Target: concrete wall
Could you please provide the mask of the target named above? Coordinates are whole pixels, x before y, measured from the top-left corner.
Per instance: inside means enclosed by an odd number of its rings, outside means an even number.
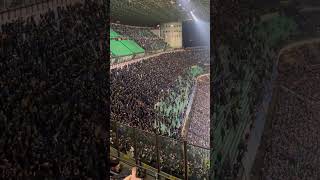
[[[152,32],[159,37],[161,37],[160,29],[151,29],[150,31]]]
[[[171,23],[167,23],[161,24],[160,29],[160,35],[165,41],[166,42],[173,48],[182,48],[182,23],[180,22],[173,22]]]

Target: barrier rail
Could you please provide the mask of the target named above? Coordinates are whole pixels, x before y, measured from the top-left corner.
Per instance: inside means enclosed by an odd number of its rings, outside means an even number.
[[[121,158],[121,153],[126,154],[134,160],[136,165],[140,161],[157,170],[157,177],[159,180],[161,172],[172,175],[178,178],[185,179],[209,179],[210,157],[210,149],[190,144],[185,140],[183,141],[155,134],[115,122],[111,122],[110,131],[110,141],[111,147],[115,148],[117,152],[117,158]]]
[[[158,172],[157,169],[150,166],[144,163],[140,163],[138,164],[127,155],[122,153],[120,153],[120,157],[118,157],[117,153],[113,152],[116,151],[115,149],[111,148],[110,157],[115,158],[121,162],[121,163],[131,167],[136,167],[142,170],[145,174],[145,178],[147,179],[149,178],[163,180],[180,180],[180,179],[171,175],[167,174],[163,172]],[[123,179],[123,176],[122,178],[116,177],[112,177],[112,179]]]

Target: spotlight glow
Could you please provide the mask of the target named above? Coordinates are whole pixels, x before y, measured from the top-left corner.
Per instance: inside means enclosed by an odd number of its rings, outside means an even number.
[[[198,18],[194,15],[193,11],[190,12],[192,17],[195,21],[198,21]]]

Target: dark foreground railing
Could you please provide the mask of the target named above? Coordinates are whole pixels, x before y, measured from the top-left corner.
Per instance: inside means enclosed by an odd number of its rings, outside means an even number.
[[[161,172],[174,176],[181,179],[189,179],[195,180],[200,179],[202,180],[209,179],[210,157],[210,149],[190,144],[186,141],[182,141],[155,134],[115,122],[111,122],[110,126],[110,139],[111,147],[115,149],[114,156],[124,161],[124,159],[131,159],[136,166],[142,163],[146,164],[155,170],[155,175],[157,179],[161,179]]]

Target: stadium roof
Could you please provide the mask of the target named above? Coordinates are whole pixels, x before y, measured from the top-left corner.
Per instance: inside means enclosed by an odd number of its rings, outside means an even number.
[[[205,21],[209,21],[210,17],[210,0],[111,0],[110,7],[111,11],[110,15],[112,21],[119,21],[123,24],[136,25],[155,25],[161,23],[187,20],[192,18],[189,12],[193,11],[193,13],[196,17]]]

